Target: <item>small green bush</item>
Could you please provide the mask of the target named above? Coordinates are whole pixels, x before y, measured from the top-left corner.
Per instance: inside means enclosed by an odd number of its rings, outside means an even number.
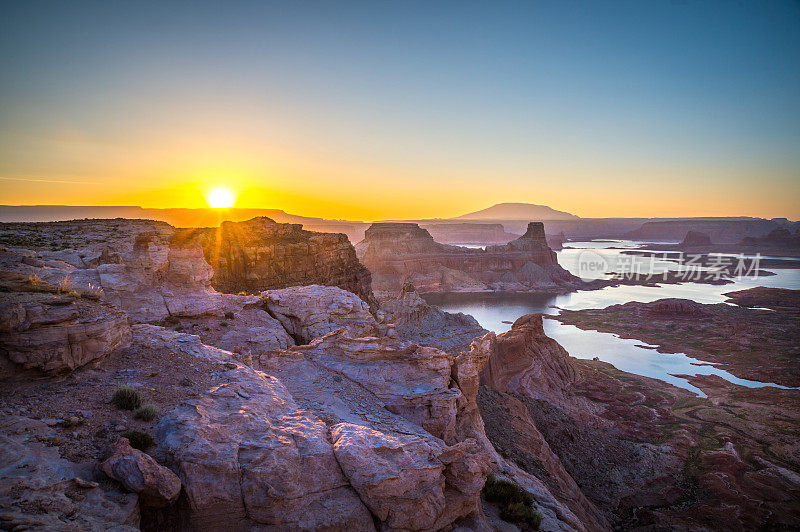
[[[147,433],[135,430],[129,430],[123,433],[123,436],[129,440],[131,447],[144,452],[155,444],[155,440]]]
[[[229,324],[225,321],[221,321],[223,322],[220,322],[220,326],[224,327],[228,327]]]
[[[522,489],[512,482],[506,480],[498,479],[490,474],[488,477],[483,491],[487,501],[497,503],[508,504],[519,502],[530,505],[533,501],[532,496],[526,491]]]
[[[111,402],[120,409],[129,410],[133,410],[141,406],[141,398],[138,392],[132,387],[128,385],[122,385],[116,389],[111,398]]]
[[[524,523],[534,529],[538,529],[543,516],[532,508],[533,498],[529,493],[510,481],[499,479],[490,474],[483,489],[483,493],[487,501],[498,504],[500,508],[500,517],[505,521],[515,523]]]
[[[501,507],[499,516],[504,521],[512,523],[524,523],[537,531],[542,521],[542,516],[528,505],[521,502],[516,502]]]
[[[158,409],[153,403],[148,403],[141,406],[135,410],[134,415],[135,418],[140,419],[144,421],[150,421],[154,419],[159,413]]]
[[[231,311],[229,311],[225,313],[224,317],[229,320],[233,320],[235,317],[234,313]]]

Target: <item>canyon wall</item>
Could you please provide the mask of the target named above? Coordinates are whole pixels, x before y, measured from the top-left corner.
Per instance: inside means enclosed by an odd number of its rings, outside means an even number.
[[[555,252],[547,245],[542,222],[530,222],[524,235],[504,245],[489,246],[483,250],[448,245],[436,242],[429,232],[413,223],[375,223],[367,231],[364,240],[355,246],[359,257],[372,274],[374,290],[386,293],[398,293],[405,282],[411,281],[419,292],[468,291],[516,291],[562,289],[577,286],[578,280],[558,265]]]
[[[339,287],[355,293],[374,308],[378,305],[372,293],[370,272],[358,261],[354,250],[346,235],[338,233],[319,233],[303,230],[301,224],[280,224],[264,216],[243,222],[223,222],[219,228],[204,228],[180,230],[175,236],[174,241],[184,246],[188,242],[199,243],[208,262],[214,268],[213,287],[222,292],[255,292],[292,286],[318,284]]]

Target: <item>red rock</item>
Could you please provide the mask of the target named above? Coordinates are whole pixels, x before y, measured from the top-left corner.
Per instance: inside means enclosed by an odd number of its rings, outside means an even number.
[[[101,467],[104,473],[115,480],[119,481],[127,490],[139,494],[140,502],[143,506],[160,507],[168,506],[176,501],[181,490],[181,483],[179,478],[171,471],[155,462],[153,458],[137,449],[133,449],[126,438],[121,438],[111,448],[110,455],[103,463]]]

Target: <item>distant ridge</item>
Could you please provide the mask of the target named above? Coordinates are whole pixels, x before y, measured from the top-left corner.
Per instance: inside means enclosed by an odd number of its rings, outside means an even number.
[[[555,210],[548,206],[525,203],[502,203],[491,206],[485,209],[466,214],[454,218],[452,219],[471,220],[562,220],[571,220],[578,219],[578,216],[562,211]]]

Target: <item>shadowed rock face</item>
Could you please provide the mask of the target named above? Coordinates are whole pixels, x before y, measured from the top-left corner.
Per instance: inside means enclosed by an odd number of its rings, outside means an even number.
[[[218,290],[229,293],[254,292],[300,285],[319,284],[338,287],[355,293],[374,308],[377,304],[372,293],[370,272],[357,260],[355,252],[346,235],[337,233],[316,233],[303,230],[301,224],[280,224],[264,216],[244,222],[223,222],[219,228],[186,229],[176,234],[176,242],[196,241],[202,246],[205,257],[214,269],[213,285]]]
[[[576,279],[558,265],[555,253],[548,247],[542,222],[531,222],[523,236],[504,245],[490,246],[485,249],[473,249],[437,243],[428,232],[413,223],[375,223],[366,232],[365,239],[355,247],[360,258],[373,274],[374,289],[386,293],[397,293],[406,281],[412,281],[420,292],[506,290],[506,291],[562,288],[575,285]]]
[[[697,231],[691,230],[687,232],[687,233],[684,239],[680,245],[681,247],[710,246],[712,243],[710,238],[707,234]]]

